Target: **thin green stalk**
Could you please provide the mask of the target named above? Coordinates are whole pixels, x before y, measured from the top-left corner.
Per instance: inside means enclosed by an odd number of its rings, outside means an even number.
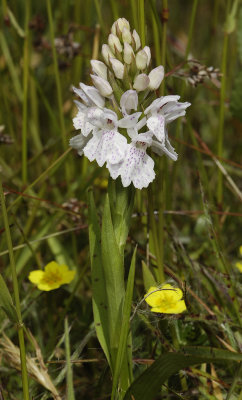
[[[13,284],[14,295],[16,310],[18,318],[18,334],[20,351],[21,369],[22,376],[23,394],[23,400],[29,400],[28,378],[26,360],[26,355],[24,339],[24,334],[20,302],[18,283],[17,275],[16,271],[15,262],[13,251],[12,241],[10,231],[7,212],[5,203],[5,199],[2,185],[2,181],[0,177],[0,198],[1,202],[2,212],[4,223],[6,237],[9,251],[10,264],[11,268]]]
[[[225,31],[224,36],[222,55],[222,60],[221,71],[222,75],[220,95],[220,103],[219,118],[219,122],[217,142],[217,153],[220,158],[223,154],[223,148],[224,126],[225,103],[226,91],[226,75],[227,65],[228,43],[228,39],[229,35]],[[218,204],[222,204],[223,194],[223,176],[221,172],[222,171],[218,171],[217,194],[217,200]]]
[[[110,0],[112,11],[114,20],[117,20],[119,16],[118,7],[118,2],[115,0]]]
[[[100,1],[98,0],[94,0],[98,18],[102,31],[104,34],[107,30],[107,24],[105,24],[103,19],[101,10]]]
[[[151,228],[152,236],[157,263],[158,275],[157,277],[160,283],[164,282],[165,280],[164,272],[163,257],[163,253],[160,252],[164,249],[161,250],[160,241],[159,243],[160,237],[158,236],[157,227],[157,222],[155,221],[154,210],[153,196],[152,185],[150,185],[148,189],[149,211],[149,215]],[[159,222],[160,224],[160,219]]]
[[[160,65],[162,64],[161,57],[160,38],[160,34],[159,29],[158,22],[156,18],[155,11],[156,13],[155,6],[155,0],[153,0],[153,2],[151,8],[151,15],[152,23],[153,35],[155,51],[156,65]]]
[[[139,28],[138,24],[137,9],[137,5],[136,7],[137,1],[135,0],[131,0],[131,4],[132,14],[134,29],[135,28],[137,32]]]
[[[4,35],[2,31],[0,31],[0,41],[2,52],[6,61],[13,84],[17,98],[21,103],[23,99],[23,95],[21,85],[15,66],[11,55],[9,49],[7,42]]]
[[[69,335],[68,320],[69,319],[65,318],[64,329],[65,327],[65,351],[67,367],[67,386],[66,384],[67,390],[67,400],[75,400],[75,397],[73,383],[73,375],[71,361],[70,344]]]
[[[193,37],[193,34],[198,4],[198,0],[194,0],[191,15],[187,45],[185,53],[185,59],[187,59],[190,50]],[[170,208],[171,206],[173,189],[173,185],[175,181],[177,170],[179,165],[179,158],[178,161],[174,164],[173,169],[171,183],[169,191],[169,195],[167,207]],[[175,138],[179,137],[179,134],[181,130],[182,124],[182,120],[180,117],[177,122],[176,127]],[[185,81],[183,81],[181,87],[180,95],[181,97],[182,102],[183,100],[184,93],[185,91],[186,85]],[[178,152],[179,154],[179,150],[181,146],[178,146]]]
[[[144,0],[137,0],[138,4],[138,16],[139,32],[138,32],[140,36],[142,48],[143,47],[145,46],[145,17],[144,4]]]
[[[23,67],[23,95],[22,118],[22,178],[23,184],[27,184],[27,137],[28,115],[28,94],[29,72],[29,30],[30,8],[30,0],[25,1],[25,35],[24,44]]]
[[[161,65],[163,65],[165,69],[166,63],[166,49],[167,35],[167,31],[168,11],[168,2],[167,0],[163,0],[162,8],[163,6],[162,13],[162,17],[163,21],[162,28],[162,33],[161,52]],[[164,86],[164,79],[160,87],[160,92],[161,96],[163,96],[165,87]]]
[[[63,150],[64,151],[65,151],[67,144],[65,128],[64,116],[62,106],[63,105],[61,89],[60,77],[58,65],[57,56],[56,50],[54,42],[55,38],[54,33],[54,29],[52,12],[51,5],[51,0],[46,0],[48,16],[49,25],[50,29],[50,34],[52,50],[55,77],[57,92],[57,97],[59,113],[60,125]],[[70,172],[68,163],[65,163],[65,168],[66,182],[68,185],[70,174]]]

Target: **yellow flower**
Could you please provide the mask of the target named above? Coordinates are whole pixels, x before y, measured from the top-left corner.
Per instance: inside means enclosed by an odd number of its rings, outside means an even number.
[[[145,301],[152,307],[151,310],[153,312],[160,313],[173,314],[177,314],[182,312],[186,310],[186,306],[185,301],[181,298],[183,298],[183,293],[181,289],[172,287],[170,284],[164,284],[161,288],[153,287],[150,288],[145,296]]]
[[[60,287],[61,285],[70,283],[74,278],[75,274],[75,270],[71,270],[65,265],[61,265],[53,261],[45,266],[44,270],[39,270],[31,271],[28,277],[30,281],[36,285],[39,290],[48,291],[56,289]]]
[[[240,246],[239,250],[241,257],[242,255],[242,246]]]
[[[240,272],[242,273],[242,262],[238,261],[240,262],[236,262],[235,265]]]

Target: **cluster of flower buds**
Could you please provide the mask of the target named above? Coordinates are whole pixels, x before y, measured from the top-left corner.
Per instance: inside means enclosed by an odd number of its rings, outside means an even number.
[[[81,101],[76,101],[78,112],[73,121],[75,129],[80,129],[81,133],[70,140],[70,144],[80,155],[84,155],[91,161],[95,160],[101,168],[105,163],[113,179],[120,177],[124,188],[132,183],[136,188],[141,189],[148,186],[155,178],[154,161],[146,152],[148,148],[160,156],[164,154],[173,160],[177,160],[177,155],[170,143],[168,138],[167,125],[175,119],[185,115],[186,109],[191,103],[179,103],[179,96],[173,95],[156,98],[154,91],[158,89],[164,77],[164,69],[161,65],[151,71],[151,53],[150,48],[146,46],[142,49],[139,35],[135,30],[131,33],[129,22],[122,17],[113,24],[107,43],[102,46],[102,55],[104,62],[97,60],[91,60],[92,72],[91,76],[94,86],[90,86],[80,83],[80,88],[72,88]]]
[[[119,18],[113,25],[108,40],[108,44],[103,44],[102,49],[102,55],[104,62],[93,60],[91,62],[93,73],[91,76],[94,84],[103,96],[108,96],[117,91],[119,87],[124,90],[130,89],[134,89],[138,92],[149,90],[155,90],[159,88],[164,76],[164,67],[160,66],[150,71],[151,53],[150,48],[146,45],[142,50],[139,36],[135,29],[131,34],[129,22],[124,18]],[[113,77],[119,79],[118,87],[112,87]]]

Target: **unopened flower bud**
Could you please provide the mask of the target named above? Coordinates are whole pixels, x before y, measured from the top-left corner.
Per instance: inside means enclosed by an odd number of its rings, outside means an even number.
[[[108,43],[110,48],[113,52],[115,55],[116,50],[119,52],[123,51],[122,50],[122,46],[120,42],[120,41],[117,36],[111,33],[108,38]]]
[[[137,32],[135,31],[137,30],[133,30],[133,34],[132,34],[135,44],[136,48],[135,49],[136,51],[141,47],[141,43],[140,38]]]
[[[164,67],[162,66],[158,66],[150,72],[148,76],[150,80],[149,86],[148,86],[150,90],[154,90],[158,89],[164,77]]]
[[[95,86],[98,90],[102,96],[107,97],[111,95],[113,91],[111,86],[108,81],[104,79],[101,77],[94,75],[90,75]]]
[[[136,65],[139,70],[144,70],[147,66],[148,57],[146,52],[144,50],[140,50],[136,55]]]
[[[145,46],[143,50],[146,52],[148,58],[147,61],[147,68],[149,66],[151,58],[151,52],[149,47],[147,46]]]
[[[145,74],[140,74],[135,78],[133,86],[137,91],[141,91],[145,90],[148,87],[149,83],[149,77]]]
[[[122,31],[122,39],[124,43],[129,43],[129,45],[132,41],[132,36],[130,30],[125,27],[124,27]]]
[[[125,63],[127,64],[131,64],[132,60],[135,56],[134,55],[133,49],[132,49],[131,45],[125,42],[124,45],[124,53],[123,58]]]
[[[115,57],[109,46],[107,44],[103,44],[102,47],[102,55],[104,60],[107,65],[111,64],[110,63],[109,60],[110,58],[114,58]]]
[[[110,61],[113,70],[115,75],[118,79],[123,79],[124,73],[124,65],[118,60],[114,58],[111,58]]]
[[[114,22],[112,26],[111,31],[114,35],[117,35],[117,25],[119,29],[122,33],[123,29],[124,28],[128,28],[126,29],[130,30],[130,25],[128,21],[124,18],[119,18],[118,20]]]
[[[120,103],[121,108],[122,112],[124,115],[128,113],[131,109],[137,110],[138,102],[138,96],[136,91],[134,90],[128,90],[121,96]]]
[[[102,62],[98,60],[91,60],[91,64],[93,72],[100,77],[106,80],[107,80],[107,66]]]

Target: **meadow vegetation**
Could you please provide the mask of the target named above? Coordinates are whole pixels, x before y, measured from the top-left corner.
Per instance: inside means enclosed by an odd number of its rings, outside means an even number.
[[[191,105],[183,118],[174,121],[169,127],[170,140],[178,155],[177,162],[154,156],[156,178],[147,189],[136,190],[128,237],[124,252],[125,282],[127,286],[123,317],[119,322],[125,344],[132,348],[132,365],[130,375],[136,385],[132,391],[126,393],[125,400],[179,399],[202,400],[241,400],[241,261],[241,183],[242,169],[239,142],[242,125],[242,7],[238,0],[145,0],[127,0],[11,1],[1,0],[0,59],[1,84],[0,89],[0,171],[1,177],[0,274],[0,398],[5,400],[88,399],[123,399],[125,394],[116,387],[126,387],[122,382],[121,349],[112,373],[96,334],[92,306],[93,285],[91,273],[88,225],[101,222],[103,213],[107,215],[105,198],[109,179],[108,169],[79,156],[69,145],[69,139],[76,134],[72,121],[77,112],[72,87],[82,82],[92,86],[90,59],[101,59],[101,44],[106,43],[113,21],[124,16],[141,36],[142,45],[151,46],[152,68],[164,65],[166,75],[158,95],[179,94],[182,102],[189,101]],[[143,298],[150,288],[165,283],[181,289],[187,310],[179,314],[153,312]],[[52,261],[76,271],[75,275],[65,270],[60,288],[49,285],[37,288],[29,279],[30,272],[44,267]],[[95,202],[96,212],[90,197],[91,192]],[[139,380],[139,376],[149,370],[148,374]],[[130,333],[121,329],[124,323]],[[21,364],[19,346],[23,351]],[[136,248],[136,261],[132,258]]]

